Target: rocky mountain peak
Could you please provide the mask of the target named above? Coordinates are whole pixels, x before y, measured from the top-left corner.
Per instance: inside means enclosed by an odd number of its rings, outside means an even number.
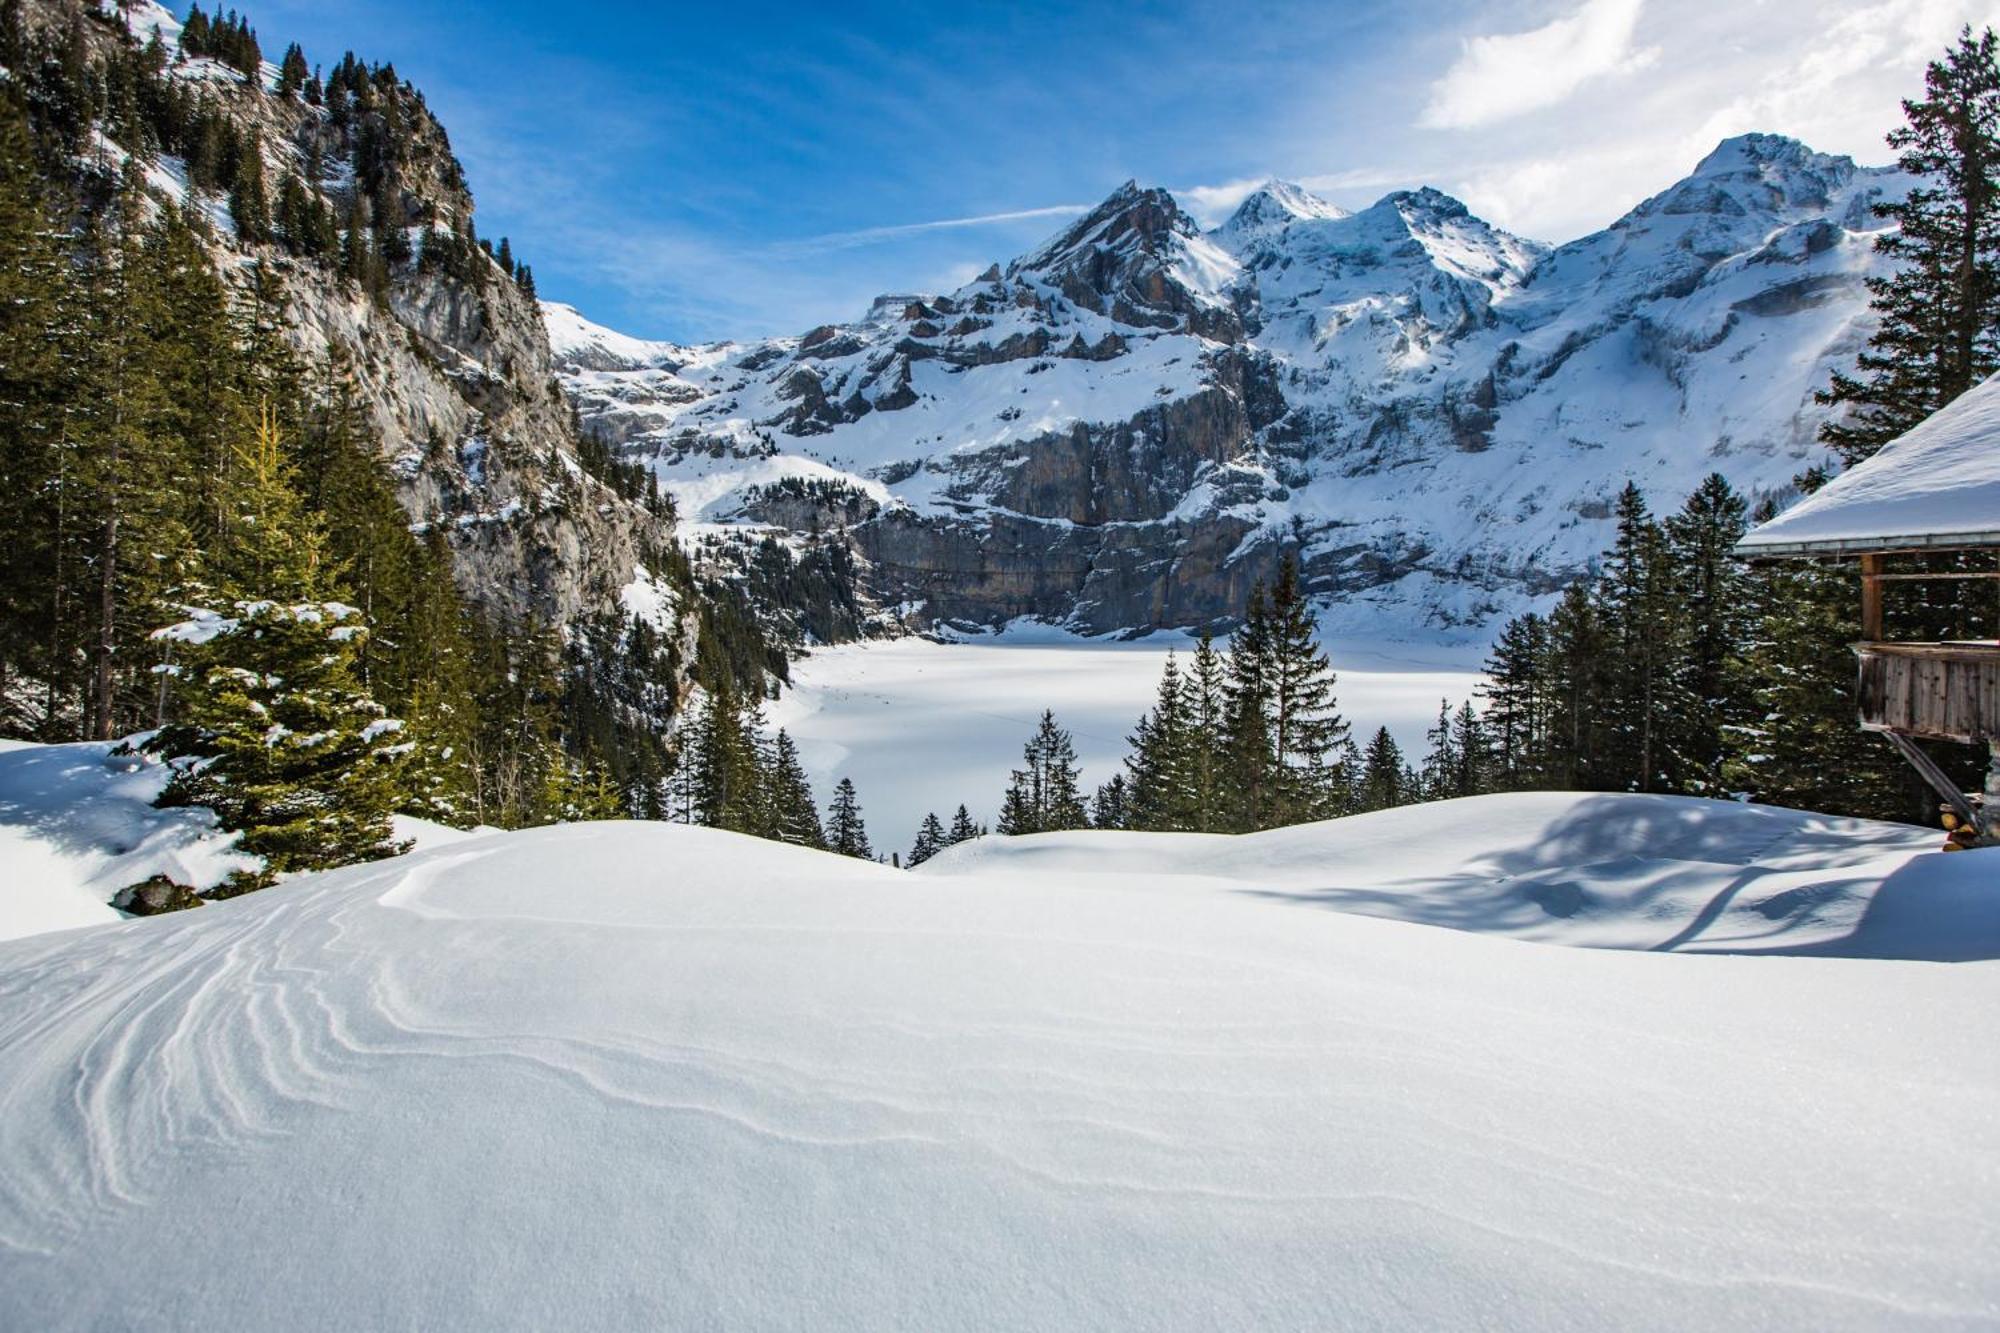
[[[1432,187],[1426,186],[1417,189],[1393,192],[1380,202],[1393,208],[1404,217],[1440,220],[1468,218],[1478,221],[1463,202]]]
[[[1747,134],[1724,140],[1702,160],[1688,177],[1633,210],[1633,217],[1708,215],[1723,218],[1747,217],[1776,218],[1823,210],[1855,181],[1858,169],[1851,158],[1815,152],[1794,138],[1771,134]]]
[[[1207,237],[1167,190],[1127,181],[1093,210],[1043,246],[1009,265],[1007,278],[1031,288],[1049,289],[1072,304],[1135,327],[1184,328],[1221,341],[1238,342],[1243,332],[1224,292],[1240,267],[1234,257]]]
[[[1166,189],[1142,187],[1135,180],[1128,180],[1104,199],[1098,206],[1033,252],[1015,261],[1009,268],[1010,276],[1057,272],[1073,264],[1077,257],[1107,252],[1122,256],[1159,255],[1171,247],[1173,237],[1197,235],[1199,230]]]
[[[1336,219],[1349,216],[1348,211],[1312,194],[1297,184],[1274,179],[1259,187],[1243,200],[1229,218],[1211,232],[1211,236],[1233,249],[1253,240],[1265,237],[1299,221],[1318,219]]]

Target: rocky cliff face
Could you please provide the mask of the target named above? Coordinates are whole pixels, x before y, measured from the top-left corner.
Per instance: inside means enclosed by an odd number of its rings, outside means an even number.
[[[565,385],[584,416],[705,520],[835,534],[852,547],[862,591],[915,625],[1044,616],[1094,630],[1221,623],[1286,553],[1298,555],[1335,628],[1470,639],[1584,571],[1607,540],[1611,497],[1630,479],[1668,507],[1714,470],[1751,493],[1776,492],[1819,454],[1812,393],[1867,335],[1865,278],[1875,267],[1872,204],[1908,186],[1896,173],[1814,153],[1792,140],[1756,135],[1725,142],[1688,177],[1599,233],[1555,249],[1494,229],[1436,190],[1396,193],[1353,215],[1284,184],[1258,191],[1222,226],[1202,232],[1166,192],[1128,184],[1044,246],[950,294],[882,298],[860,322],[752,343],[688,348],[621,338],[556,305],[545,309]]]
[[[691,635],[693,608],[662,597],[638,568],[673,538],[668,526],[588,473],[580,460],[571,412],[555,374],[545,327],[532,295],[471,240],[473,203],[445,132],[410,85],[371,70],[371,103],[338,119],[328,105],[273,92],[278,71],[267,63],[259,79],[180,49],[181,25],[169,11],[145,1],[102,10],[84,0],[29,0],[29,19],[61,27],[96,46],[133,39],[162,44],[168,75],[193,99],[219,111],[237,135],[260,146],[273,201],[290,174],[338,220],[365,216],[380,234],[401,233],[408,252],[385,263],[386,280],[373,292],[333,266],[239,234],[221,195],[192,187],[187,164],[169,155],[147,155],[142,161],[147,189],[161,206],[186,207],[205,220],[218,267],[244,298],[280,311],[282,332],[310,365],[336,358],[348,368],[413,522],[443,531],[460,588],[477,607],[504,620],[562,628],[584,617],[643,603],[663,630]],[[363,192],[356,172],[357,140],[389,158],[384,188]],[[453,263],[429,262],[454,243]],[[106,141],[105,150],[129,159],[126,147]]]

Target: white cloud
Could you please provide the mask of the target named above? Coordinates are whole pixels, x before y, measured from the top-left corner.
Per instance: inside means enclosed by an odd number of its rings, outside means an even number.
[[[853,248],[930,232],[985,227],[1039,219],[1075,216],[1088,212],[1093,205],[1061,204],[996,213],[881,226],[804,238],[774,246],[774,250],[785,253],[807,253]]]
[[[1172,191],[1180,205],[1203,226],[1211,226],[1225,219],[1251,194],[1266,182],[1267,177],[1247,177],[1214,185],[1200,185],[1176,189]]]
[[[2000,22],[2000,0],[1825,0],[1804,23],[1796,0],[1648,0],[1636,42],[1660,50],[1655,66],[1641,79],[1599,79],[1572,92],[1558,115],[1518,116],[1440,136],[1409,129],[1368,144],[1371,158],[1408,161],[1414,173],[1463,199],[1480,216],[1519,233],[1559,243],[1596,229],[1688,173],[1721,139],[1753,130],[1788,135],[1821,152],[1845,154],[1866,165],[1892,160],[1883,135],[1901,121],[1900,98],[1922,95],[1924,64],[1942,55],[1961,27]]]
[[[1562,103],[1592,79],[1641,68],[1657,57],[1654,49],[1634,50],[1633,39],[1644,0],[1587,0],[1575,13],[1526,32],[1473,37],[1464,41],[1459,59],[1432,87],[1431,99],[1418,122],[1426,128],[1463,129],[1491,124]]]

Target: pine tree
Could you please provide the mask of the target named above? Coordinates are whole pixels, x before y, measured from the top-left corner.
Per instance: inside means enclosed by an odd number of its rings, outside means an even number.
[[[1721,775],[1725,729],[1741,718],[1729,691],[1729,660],[1746,637],[1744,572],[1732,549],[1747,529],[1745,504],[1720,474],[1710,474],[1664,527],[1671,564],[1677,616],[1684,629],[1679,638],[1672,706],[1664,725],[1671,789],[1714,797],[1726,791]]]
[[[1097,829],[1113,830],[1129,828],[1128,790],[1123,774],[1115,774],[1097,788],[1092,798],[1090,814],[1090,826]]]
[[[834,853],[872,861],[874,854],[868,838],[856,790],[850,778],[843,777],[837,784],[826,822],[827,848]]]
[[[1451,713],[1448,700],[1441,700],[1437,722],[1426,732],[1427,752],[1420,773],[1422,800],[1431,801],[1450,799],[1457,795],[1457,777],[1460,770],[1460,757],[1455,748]]]
[[[948,845],[954,845],[984,836],[988,830],[972,820],[965,805],[959,804],[949,830]]]
[[[1653,791],[1665,783],[1667,721],[1680,705],[1670,664],[1678,653],[1681,618],[1672,586],[1664,538],[1636,485],[1627,483],[1616,503],[1617,535],[1596,589],[1599,614],[1608,642],[1602,715],[1606,726],[1604,762],[1614,790]]]
[[[730,681],[725,675],[711,687],[688,744],[691,752],[685,762],[691,762],[698,822],[708,827],[755,834],[763,824],[763,794],[760,789],[757,759],[756,731]]]
[[[1300,587],[1297,561],[1286,559],[1272,592],[1270,608],[1271,641],[1269,687],[1270,746],[1276,778],[1274,823],[1285,824],[1324,819],[1343,812],[1349,775],[1338,761],[1349,738],[1349,726],[1334,704],[1335,674],[1316,641],[1316,622]]]
[[[1898,165],[1919,181],[1904,199],[1875,206],[1876,215],[1898,224],[1877,236],[1876,250],[1891,259],[1890,271],[1867,280],[1879,324],[1853,375],[1836,372],[1820,401],[1849,409],[1823,427],[1822,438],[1849,462],[1860,461],[1957,397],[2000,366],[2000,77],[1999,42],[1990,27],[1975,37],[1967,26],[1951,50],[1927,67],[1925,98],[1903,102],[1906,124],[1891,131],[1887,142],[1900,153]]]
[[[1151,831],[1174,831],[1193,827],[1196,801],[1191,763],[1193,748],[1186,712],[1188,702],[1176,659],[1170,651],[1164,666],[1153,710],[1139,722],[1129,740],[1132,749],[1126,761],[1130,774],[1126,797],[1128,827]]]
[[[1605,756],[1603,713],[1610,646],[1589,584],[1580,580],[1566,588],[1548,620],[1548,657],[1544,672],[1551,704],[1549,784],[1559,790],[1602,790],[1612,769]]]
[[[600,762],[564,755],[549,766],[539,804],[547,822],[563,823],[618,819],[624,816],[623,800],[605,765]]]
[[[921,823],[906,865],[913,868],[930,859],[950,843],[945,828],[934,813],[928,813]]]
[[[1407,766],[1399,746],[1385,726],[1378,730],[1366,749],[1363,769],[1357,794],[1359,809],[1366,811],[1389,809],[1411,802],[1417,794],[1409,788]]]
[[[1227,809],[1221,788],[1228,759],[1225,740],[1227,713],[1227,665],[1214,647],[1212,638],[1204,631],[1182,681],[1182,713],[1187,734],[1185,780],[1190,812],[1185,825],[1192,831],[1207,832],[1223,828]]]
[[[768,836],[782,842],[818,849],[825,849],[826,839],[813,796],[796,745],[782,728],[773,742],[766,797],[770,807]]]
[[[64,649],[68,629],[62,594],[74,524],[74,452],[67,433],[63,367],[69,304],[64,256],[49,198],[32,164],[33,148],[26,120],[12,98],[0,97],[0,524],[10,536],[0,547],[0,729],[12,734],[49,735],[73,672]],[[29,709],[27,693],[14,688],[23,679],[42,682],[47,689],[39,715]]]
[[[1453,717],[1451,735],[1451,756],[1453,763],[1451,782],[1452,794],[1458,797],[1476,796],[1488,792],[1491,758],[1485,727],[1470,701],[1466,701]]]
[[[1088,822],[1078,784],[1079,771],[1070,735],[1056,724],[1051,711],[1045,711],[1035,733],[1024,748],[1024,768],[1014,771],[1005,798],[998,832],[1015,835],[1085,828]]]
[[[258,888],[271,874],[324,868],[395,853],[388,816],[402,798],[403,728],[362,687],[354,672],[355,647],[367,632],[355,608],[324,597],[323,535],[291,485],[273,410],[266,409],[255,436],[239,449],[233,482],[238,502],[220,545],[217,573],[227,603],[160,631],[158,637],[184,646],[189,659],[175,669],[181,688],[182,721],[162,731],[153,744],[176,761],[176,775],[161,803],[209,805],[226,828],[241,831],[240,849],[263,858],[267,871],[235,887]]]
[[[246,242],[257,243],[270,239],[272,231],[272,219],[268,198],[261,147],[253,136],[240,155],[229,193],[229,212],[238,233]]]
[[[276,90],[279,95],[288,98],[296,98],[306,86],[310,73],[304,54],[298,43],[293,43],[287,49],[280,65],[280,72]]]
[[[86,334],[75,369],[80,379],[68,422],[79,438],[77,495],[93,529],[77,541],[80,567],[88,572],[88,588],[79,590],[90,609],[79,638],[89,644],[89,685],[83,708],[85,734],[106,740],[151,719],[153,690],[138,670],[151,656],[142,649],[145,635],[167,618],[172,596],[193,577],[193,548],[188,529],[185,441],[171,428],[169,387],[162,374],[164,352],[174,336],[154,249],[165,220],[146,228],[140,221],[145,208],[136,176],[128,171],[110,215],[92,220],[85,236]],[[144,549],[134,550],[135,534],[143,534]]]
[[[1548,653],[1547,624],[1538,614],[1530,613],[1507,622],[1484,666],[1486,681],[1479,690],[1487,702],[1487,724],[1493,755],[1493,782],[1501,790],[1531,789],[1544,785],[1547,776],[1550,708],[1545,669]]]
[[[1222,744],[1224,775],[1218,825],[1220,831],[1245,832],[1270,827],[1278,804],[1276,761],[1271,742],[1272,679],[1275,673],[1273,634],[1266,591],[1261,583],[1254,586],[1246,602],[1245,615],[1230,644]]]

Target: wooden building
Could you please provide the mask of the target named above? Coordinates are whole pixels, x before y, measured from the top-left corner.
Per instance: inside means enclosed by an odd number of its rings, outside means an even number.
[[[2000,844],[2000,638],[1921,643],[1887,641],[1883,604],[1903,583],[1963,578],[1995,582],[1995,621],[1983,627],[2000,637],[2000,377],[1995,375],[1785,513],[1749,532],[1737,549],[1745,558],[1842,557],[1857,562],[1862,590],[1862,640],[1857,643],[1859,726],[1884,735],[1938,792],[1949,813],[1946,823],[1960,826],[1957,843]],[[1987,745],[1992,758],[1983,792],[1964,793],[1913,741],[1935,739]],[[1950,574],[1898,570],[1897,557],[1948,552],[1975,553],[1964,569]]]

